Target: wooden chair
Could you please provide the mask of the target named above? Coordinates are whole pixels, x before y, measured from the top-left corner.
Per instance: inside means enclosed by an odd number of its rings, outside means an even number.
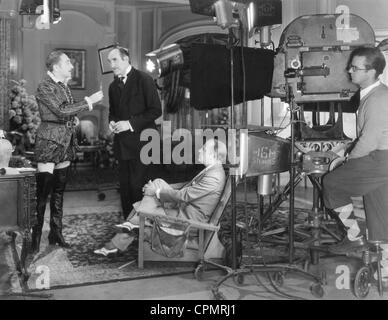
[[[144,262],[147,261],[174,262],[184,262],[199,263],[199,264],[196,270],[196,277],[200,276],[206,263],[222,268],[223,266],[208,259],[220,258],[219,256],[215,257],[211,255],[211,243],[216,234],[219,229],[219,221],[229,200],[231,193],[231,179],[228,174],[226,181],[220,200],[212,214],[209,223],[203,223],[191,220],[172,217],[160,214],[143,213],[139,213],[140,222],[139,229],[138,266],[140,268],[144,268]],[[195,248],[188,245],[185,249],[183,257],[179,257],[169,258],[153,251],[149,242],[145,241],[145,219],[149,219],[154,222],[157,218],[160,222],[164,222],[176,224],[181,224],[185,226],[190,225],[190,229],[197,229],[199,234],[198,241],[198,248]]]

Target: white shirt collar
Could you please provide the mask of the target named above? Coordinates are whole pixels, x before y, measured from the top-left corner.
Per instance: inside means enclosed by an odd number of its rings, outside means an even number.
[[[376,87],[381,84],[380,80],[377,80],[376,82],[369,86],[361,90],[360,91],[360,100],[364,98],[370,91]]]
[[[125,78],[122,79],[124,80],[122,81],[125,83],[127,79],[127,75],[128,75],[132,68],[132,67],[130,64],[126,70],[125,74],[120,76]]]
[[[67,85],[69,79],[68,79],[64,81],[61,80],[56,77],[55,76],[52,72],[48,71],[47,70],[48,77],[49,75],[51,79],[56,83],[60,82],[66,85]]]

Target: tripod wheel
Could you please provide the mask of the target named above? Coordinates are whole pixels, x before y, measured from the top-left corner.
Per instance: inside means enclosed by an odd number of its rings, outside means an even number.
[[[284,285],[284,278],[285,278],[283,273],[281,272],[275,272],[274,274],[273,272],[272,279],[276,285],[276,286],[281,287]]]
[[[371,272],[369,267],[365,266],[361,268],[360,268],[356,274],[354,282],[354,293],[357,298],[361,299],[365,298],[368,294],[370,289],[371,283]]]
[[[202,281],[204,276],[204,267],[201,263],[200,266],[199,264],[195,270],[194,275],[194,276],[197,281]]]
[[[324,291],[322,285],[319,283],[315,283],[310,286],[310,290],[313,296],[317,298],[322,298],[324,295]]]
[[[308,259],[306,259],[304,263],[303,270],[306,272],[308,272],[310,265],[310,263]]]
[[[215,300],[226,300],[226,297],[217,289],[213,289],[213,291],[212,289]]]
[[[244,284],[244,282],[245,278],[243,274],[237,273],[239,274],[236,274],[233,278],[234,283],[237,285],[239,285],[239,286]]]

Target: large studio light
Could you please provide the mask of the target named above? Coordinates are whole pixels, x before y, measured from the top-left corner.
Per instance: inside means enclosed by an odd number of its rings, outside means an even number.
[[[146,70],[155,78],[162,77],[173,71],[177,70],[183,67],[184,60],[182,50],[178,44],[172,44],[167,46],[151,52],[146,55]]]
[[[233,13],[234,13],[235,3],[234,1],[224,0],[190,0],[191,11],[198,14],[210,16],[213,16],[218,25],[223,29],[238,26],[238,19],[234,18]]]

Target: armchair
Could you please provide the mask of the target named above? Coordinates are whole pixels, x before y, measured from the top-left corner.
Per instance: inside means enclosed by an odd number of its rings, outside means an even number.
[[[176,262],[184,262],[199,263],[197,270],[202,270],[206,263],[214,266],[223,267],[220,265],[208,259],[216,259],[222,257],[222,250],[213,250],[218,239],[214,236],[219,229],[219,221],[228,202],[231,192],[231,180],[229,175],[228,175],[220,200],[213,212],[210,219],[209,223],[203,223],[196,221],[187,219],[177,218],[160,214],[139,212],[140,223],[139,227],[138,268],[144,268],[144,261]],[[188,243],[184,250],[182,257],[176,257],[170,258],[154,251],[151,244],[145,240],[145,235],[146,219],[150,219],[153,223],[157,220],[158,222],[167,223],[174,225],[181,225],[183,229],[188,226],[190,230],[198,230],[198,245],[193,245],[193,239],[191,231]]]

